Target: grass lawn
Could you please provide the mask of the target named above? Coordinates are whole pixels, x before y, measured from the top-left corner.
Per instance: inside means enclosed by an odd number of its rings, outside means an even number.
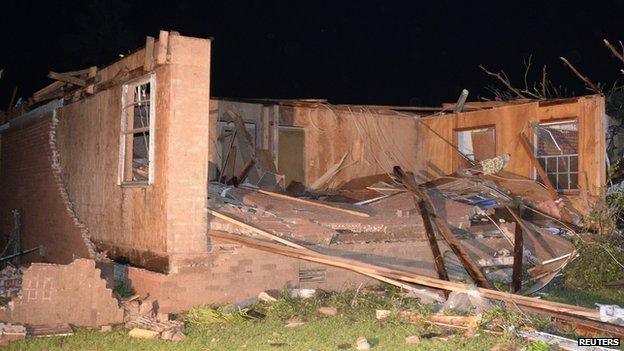
[[[566,303],[579,306],[591,308],[596,308],[595,303],[608,304],[614,304],[624,306],[624,289],[618,287],[616,288],[610,288],[606,287],[599,290],[584,290],[565,287],[562,282],[553,282],[540,292],[544,293],[539,295],[544,299],[553,301]]]
[[[382,294],[370,290],[358,293],[348,292],[336,294],[319,293],[315,298],[302,300],[285,297],[272,304],[259,304],[253,307],[253,312],[265,316],[257,319],[242,318],[241,314],[214,314],[194,319],[189,315],[179,317],[187,319],[186,339],[179,342],[135,339],[127,336],[127,330],[119,326],[109,333],[79,328],[73,336],[65,337],[33,338],[11,344],[8,350],[227,350],[355,350],[356,340],[363,335],[372,346],[371,350],[519,350],[528,348],[526,341],[507,335],[492,335],[478,329],[475,336],[467,336],[459,329],[444,329],[424,323],[414,324],[394,314],[385,320],[376,320],[375,309],[418,311],[422,315],[431,314],[430,307],[419,305],[416,300],[403,298],[393,293]],[[333,316],[322,315],[316,310],[322,306],[337,307],[338,313]],[[417,334],[422,341],[416,345],[406,344],[405,337]],[[296,327],[284,327],[293,319],[305,323]]]

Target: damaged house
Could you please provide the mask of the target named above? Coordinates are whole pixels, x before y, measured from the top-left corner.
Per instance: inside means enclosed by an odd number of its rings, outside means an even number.
[[[210,95],[210,41],[162,31],[157,39],[147,37],[146,46],[106,67],[49,75],[56,81],[33,95],[30,110],[10,113],[0,128],[0,230],[6,242],[15,228],[14,209],[21,213],[20,248],[46,247],[22,257],[31,262],[69,263],[78,258],[94,258],[103,266],[112,260],[116,279],[129,281],[139,294],[151,296],[163,312],[177,312],[198,304],[226,303],[253,297],[265,290],[289,287],[341,289],[378,279],[370,274],[277,254],[245,244],[244,240],[271,237],[328,255],[394,268],[426,276],[462,280],[468,275],[481,286],[489,286],[479,275],[519,285],[517,278],[512,280],[514,260],[531,266],[541,287],[575,254],[566,235],[606,183],[604,98],[597,95],[549,101],[470,102],[433,108],[333,105],[323,100],[222,99]],[[437,236],[431,235],[431,225],[413,199],[422,190],[430,200]],[[504,205],[519,198],[528,208],[520,214]]]

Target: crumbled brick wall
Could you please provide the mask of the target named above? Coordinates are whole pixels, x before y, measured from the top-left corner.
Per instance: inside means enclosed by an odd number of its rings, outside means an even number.
[[[53,167],[54,126],[52,112],[31,123],[4,132],[1,140],[0,169],[0,233],[6,237],[13,229],[12,209],[20,209],[22,217],[22,248],[27,249],[41,245],[45,245],[46,260],[59,263],[68,263],[75,257],[89,257],[90,253],[85,243],[82,230],[75,222],[68,207],[69,203],[60,180]],[[27,260],[41,261],[43,259],[35,252],[25,256]]]
[[[118,302],[112,295],[112,291],[106,287],[106,281],[102,279],[100,270],[96,268],[95,261],[86,259],[79,259],[67,265],[59,265],[36,263],[32,264],[24,273],[21,297],[12,300],[8,307],[0,309],[0,321],[24,324],[49,324],[68,323],[80,326],[94,327],[123,322],[123,310],[119,307]]]
[[[150,295],[150,299],[157,300],[161,312],[179,312],[196,305],[232,303],[255,297],[262,291],[273,289],[281,290],[285,287],[318,288],[329,290],[341,290],[358,287],[362,283],[368,284],[375,281],[362,275],[346,270],[286,257],[236,245],[215,243],[212,251],[203,267],[198,267],[195,271],[187,270],[182,273],[166,275],[130,267],[128,271],[128,278],[138,293],[142,296]],[[427,241],[411,241],[407,242],[333,245],[331,249],[342,252],[349,251],[359,259],[373,260],[378,263],[388,265],[397,265],[416,273],[436,276]],[[307,282],[300,278],[300,273],[317,277],[323,276],[322,281]],[[442,250],[447,247],[440,243]]]

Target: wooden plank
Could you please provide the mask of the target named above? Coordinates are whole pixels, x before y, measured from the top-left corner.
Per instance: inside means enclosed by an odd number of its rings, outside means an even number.
[[[253,190],[259,193],[269,196],[277,198],[300,203],[313,206],[320,207],[361,217],[369,217],[368,213],[355,210],[338,207],[334,206],[321,202],[304,199],[299,198],[283,194],[273,192],[261,189],[256,189],[246,188],[252,190]]]
[[[524,134],[520,132],[519,137],[520,143],[529,158],[530,162],[532,163],[543,182],[549,194],[553,200],[560,198],[558,194],[543,168],[535,156],[531,145]]]
[[[229,110],[221,117],[224,121],[233,123],[236,129],[237,134],[235,139],[242,161],[245,162],[252,159],[256,160],[253,145],[253,141],[252,137],[247,130],[243,118],[235,112]],[[260,172],[257,167],[254,166],[248,173],[248,178],[251,183],[256,183],[260,180],[261,176]]]
[[[210,231],[208,235],[212,237],[268,252],[309,261],[360,272],[366,272],[397,280],[430,287],[463,293],[477,293],[482,297],[511,303],[520,307],[528,307],[540,312],[553,313],[557,315],[565,315],[585,319],[600,320],[600,315],[597,310],[529,297],[486,288],[477,288],[465,283],[445,281],[440,279],[417,274],[399,269],[375,265],[343,257],[326,255],[309,250],[288,247],[230,233]],[[605,325],[616,326],[609,323],[600,323]]]
[[[229,216],[221,213],[215,210],[208,208],[208,213],[216,217],[243,228],[251,231],[256,234],[272,240],[274,240],[286,245],[292,247],[305,250],[305,247],[284,239],[280,237],[265,231],[252,225],[243,222],[239,220]]]
[[[18,86],[15,86],[12,91],[8,106],[7,107],[6,111],[11,111],[12,108],[14,103],[18,88]]]
[[[448,272],[446,270],[444,260],[439,248],[428,212],[427,212],[425,203],[422,201],[418,201],[414,196],[414,200],[418,207],[422,217],[425,230],[429,244],[434,260],[434,264],[439,278],[445,280],[449,280]]]
[[[66,83],[61,81],[57,81],[50,84],[34,93],[33,94],[33,98],[36,100],[40,97],[47,95],[58,90],[64,86],[66,85]]]
[[[124,134],[131,134],[142,133],[149,132],[150,130],[150,126],[146,127],[137,128],[124,132]]]
[[[432,224],[432,218],[431,218],[425,202],[412,191],[413,200],[421,215],[425,229],[425,231],[434,260],[434,265],[439,278],[444,280],[449,281],[449,277],[445,267],[445,263],[437,242]],[[399,179],[403,182],[407,183],[406,187],[417,189],[417,185],[411,171],[404,175],[402,173]]]
[[[253,167],[255,163],[255,161],[253,160],[249,160],[245,165],[238,175],[236,177],[236,183],[242,183],[247,176],[248,173],[252,166]]]
[[[144,62],[143,67],[145,71],[150,71],[153,69],[154,65],[154,46],[155,40],[152,36],[147,36],[144,51]]]
[[[424,202],[427,211],[432,214],[433,220],[438,232],[445,240],[449,246],[460,260],[471,277],[479,287],[490,288],[490,285],[485,277],[478,267],[464,249],[460,242],[453,234],[445,221],[437,215],[433,203],[426,192],[415,186],[415,182],[410,181],[409,178],[415,177],[411,172],[405,173],[399,166],[395,166],[393,170],[395,175],[409,191],[415,195]]]
[[[222,214],[209,208],[208,212],[218,217],[243,228],[251,230],[258,234],[267,238],[281,243],[291,248],[314,255],[316,252],[292,242],[252,226],[246,224],[231,217]],[[428,298],[442,302],[444,301],[438,294],[427,292],[403,282],[371,272],[366,271],[362,271],[356,268],[352,269],[352,270],[383,282],[397,286],[412,292],[419,296]],[[230,235],[235,238],[238,236],[227,233],[221,233],[224,235]],[[273,245],[269,243],[265,243],[268,245]],[[256,240],[254,239],[248,238],[251,240]]]
[[[50,71],[48,75],[49,78],[60,81],[68,83],[82,87],[86,87],[86,81],[82,79],[77,78],[73,76],[65,75],[56,72]]]
[[[514,257],[512,275],[512,291],[517,292],[521,289],[522,281],[522,273],[523,251],[523,233],[521,221],[521,214],[516,214],[514,210],[510,210],[510,214],[513,216],[516,221],[516,224],[514,234]]]
[[[74,76],[89,75],[95,66],[93,66],[88,68],[74,71],[62,72],[58,74],[60,74],[68,76]]]

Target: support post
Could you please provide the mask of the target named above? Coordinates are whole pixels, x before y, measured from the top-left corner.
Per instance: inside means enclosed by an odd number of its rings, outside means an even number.
[[[439,217],[436,212],[432,202],[427,193],[419,188],[415,182],[413,173],[409,172],[405,173],[399,166],[395,166],[393,170],[395,175],[407,189],[410,192],[422,201],[423,205],[421,208],[432,218],[438,233],[442,236],[447,243],[460,260],[471,277],[479,287],[489,288],[491,287],[486,278],[464,249],[460,242],[454,235],[444,220]]]
[[[530,160],[544,184],[552,199],[555,200],[559,198],[559,196],[552,183],[548,177],[545,171],[537,159],[535,155],[529,142],[524,134],[520,132],[519,136],[521,144],[528,156]]]
[[[521,219],[522,213],[519,209],[517,214],[514,210],[507,207],[509,212],[516,222],[514,236],[514,257],[512,275],[512,292],[517,292],[521,289],[521,285],[523,256],[523,229],[522,217]]]

